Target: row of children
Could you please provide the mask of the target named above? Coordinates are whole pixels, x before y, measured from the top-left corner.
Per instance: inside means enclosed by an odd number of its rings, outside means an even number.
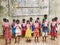
[[[34,36],[35,38],[35,42],[39,42],[39,38],[41,31],[42,33],[43,43],[45,41],[46,43],[46,37],[48,36],[49,28],[49,22],[47,16],[48,15],[44,15],[44,17],[41,25],[39,18],[36,19],[35,23],[31,22],[33,21],[33,18],[31,16],[29,21],[28,19],[26,23],[25,19],[22,20],[22,25],[21,25],[19,20],[15,20],[14,18],[12,25],[10,27],[9,20],[5,18],[2,20],[4,21],[2,25],[4,34],[4,37],[7,45],[7,41],[9,38],[11,44],[11,35],[10,30],[12,30],[13,37],[15,38],[15,43],[18,41],[19,44],[21,35],[24,37],[26,37],[27,41],[30,42],[31,41],[31,37]],[[57,38],[57,19],[59,18],[56,17],[52,19],[51,25],[50,36],[51,34],[51,39],[55,39],[56,36]],[[42,31],[41,29],[42,27]],[[17,39],[18,39],[19,40],[17,40]]]

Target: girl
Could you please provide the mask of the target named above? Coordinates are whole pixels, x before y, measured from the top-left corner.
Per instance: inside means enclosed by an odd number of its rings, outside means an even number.
[[[46,42],[47,35],[48,29],[48,21],[47,23],[45,19],[43,19],[42,28],[42,32],[43,42]]]
[[[19,20],[16,20],[15,28],[16,28],[15,40],[15,43],[18,41],[18,44],[20,42],[21,30],[21,25],[19,24]],[[17,39],[18,39],[18,40],[17,40]]]
[[[39,24],[39,37],[41,34],[41,25],[39,17],[37,17],[37,20]]]
[[[39,34],[39,25],[38,21],[35,21],[34,27],[35,26],[34,32],[35,42],[40,42],[38,41],[39,39],[38,40]],[[36,38],[37,38],[37,39],[36,40]]]
[[[34,18],[30,17],[30,23],[32,32],[32,36],[33,38],[34,26],[34,25],[32,21],[33,19]]]
[[[4,35],[5,43],[7,45],[9,39],[9,41],[10,45],[11,43],[11,37],[10,26],[7,18],[6,21],[3,26],[4,31]]]
[[[21,20],[23,21],[22,26],[22,35],[24,38],[26,30],[26,26],[25,19]]]
[[[52,19],[51,26],[51,34],[50,32],[51,36],[51,39],[55,40],[56,33],[56,29],[57,23],[56,25],[55,19]]]
[[[56,38],[57,38],[58,26],[58,17],[55,17],[55,21],[57,25],[56,26]]]
[[[6,22],[6,18],[3,18],[2,28],[4,26]],[[3,38],[4,36],[4,27],[3,29]]]
[[[34,29],[34,25],[33,23],[31,28],[32,32],[32,36],[33,38]]]
[[[14,38],[15,36],[15,27],[14,29],[15,24],[15,20],[14,18],[11,26],[12,28],[12,34]]]
[[[28,42],[32,41],[30,40],[31,36],[31,26],[29,20],[27,20],[27,25],[26,23],[27,28],[25,37],[26,37]]]

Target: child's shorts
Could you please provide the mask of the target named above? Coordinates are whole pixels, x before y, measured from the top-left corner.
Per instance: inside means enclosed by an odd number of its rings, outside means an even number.
[[[16,36],[21,36],[21,34],[20,33],[16,33],[15,36],[18,37]]]
[[[19,30],[16,30],[16,32],[15,36],[21,36],[21,30],[17,29]]]
[[[43,37],[48,35],[48,33],[46,32],[42,32],[42,35]]]

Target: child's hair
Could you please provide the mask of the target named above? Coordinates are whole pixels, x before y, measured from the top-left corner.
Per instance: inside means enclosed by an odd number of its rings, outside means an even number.
[[[45,19],[43,19],[42,23],[44,23]]]
[[[27,19],[27,24],[30,23],[29,19],[28,21]]]
[[[37,20],[39,20],[39,17],[37,17]]]
[[[37,21],[36,19],[35,23],[39,22]]]
[[[15,19],[13,19],[13,22],[15,22]]]
[[[54,18],[51,20],[54,21],[56,19]]]
[[[34,18],[30,17],[30,21],[34,20],[32,19]]]
[[[25,23],[25,19],[22,19],[23,23]]]
[[[20,21],[17,19],[16,22],[18,25]]]
[[[58,17],[55,17],[55,21],[57,21]]]
[[[3,21],[6,22],[6,18],[3,18]]]
[[[6,18],[6,22],[9,22],[8,18],[7,20]]]
[[[45,14],[44,17],[47,18],[47,14]]]

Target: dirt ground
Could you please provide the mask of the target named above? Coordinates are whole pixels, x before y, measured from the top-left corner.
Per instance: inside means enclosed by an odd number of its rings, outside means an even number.
[[[31,40],[32,41],[28,43],[27,41],[26,43],[26,38],[22,38],[20,39],[20,43],[14,43],[14,38],[12,38],[11,43],[12,44],[6,44],[9,45],[60,45],[60,36],[59,36],[54,40],[56,41],[52,41],[50,38],[50,36],[47,37],[47,42],[42,43],[44,42],[42,42],[42,37],[39,37],[39,42],[37,43],[34,42],[34,38],[32,36]],[[3,38],[0,38],[0,45],[5,45],[5,42]]]

